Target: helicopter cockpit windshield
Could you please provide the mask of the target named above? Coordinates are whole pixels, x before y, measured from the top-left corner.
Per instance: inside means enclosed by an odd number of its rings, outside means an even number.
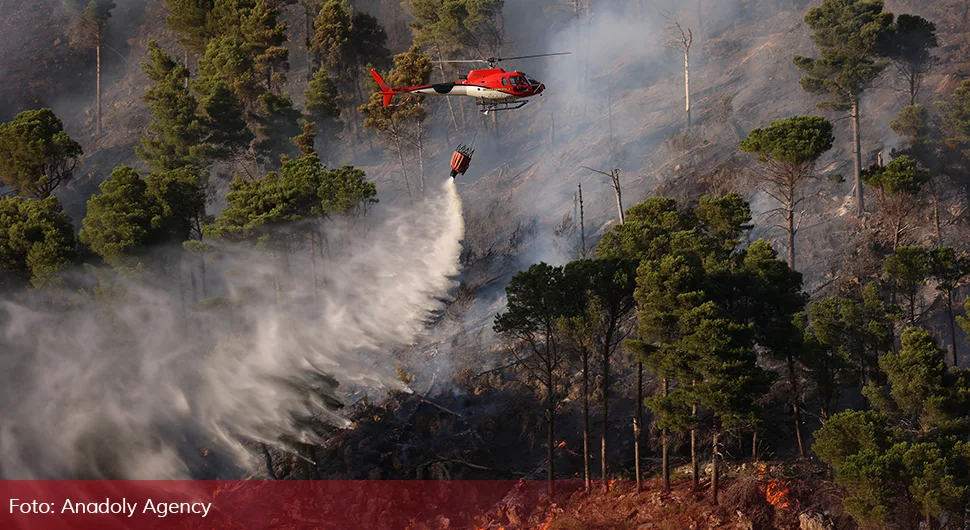
[[[522,72],[522,76],[524,76],[526,80],[529,85],[538,85],[541,83],[527,74],[523,73]]]

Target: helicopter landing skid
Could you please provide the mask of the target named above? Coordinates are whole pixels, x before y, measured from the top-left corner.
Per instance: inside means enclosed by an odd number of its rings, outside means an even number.
[[[492,102],[485,100],[479,100],[478,104],[482,107],[481,111],[486,115],[493,111],[514,110],[519,109],[526,105],[529,101],[527,100],[507,102],[509,101],[497,102]]]

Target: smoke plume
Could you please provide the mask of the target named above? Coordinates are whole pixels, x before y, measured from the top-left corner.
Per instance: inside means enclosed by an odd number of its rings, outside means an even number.
[[[320,229],[326,244],[322,257],[297,248],[284,260],[270,252],[237,245],[222,246],[208,260],[206,279],[211,302],[185,311],[188,280],[118,278],[106,299],[98,289],[93,296],[41,293],[34,299],[0,302],[0,392],[5,411],[0,416],[0,478],[88,478],[167,479],[215,475],[238,474],[254,467],[253,442],[282,445],[284,441],[317,442],[321,424],[346,425],[334,402],[352,390],[407,390],[395,375],[395,362],[388,350],[414,343],[421,336],[425,320],[453,286],[464,229],[460,201],[452,178],[438,192],[410,210],[376,209],[365,228],[349,219],[289,227],[289,238],[302,242],[311,229]],[[225,457],[214,472],[212,461],[199,458],[205,448]],[[180,278],[199,271],[187,260]]]

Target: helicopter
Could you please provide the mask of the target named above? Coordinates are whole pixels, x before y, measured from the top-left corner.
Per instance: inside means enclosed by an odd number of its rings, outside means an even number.
[[[474,97],[486,116],[489,112],[504,110],[513,110],[521,108],[529,102],[528,98],[542,94],[546,88],[544,84],[521,71],[508,72],[495,66],[498,62],[550,56],[568,55],[572,52],[562,52],[502,58],[494,57],[478,60],[454,60],[434,61],[438,63],[484,63],[488,68],[471,70],[466,76],[459,76],[460,81],[399,88],[390,88],[376,70],[371,70],[371,74],[380,88],[384,106],[392,106],[393,97],[399,95],[412,94]]]

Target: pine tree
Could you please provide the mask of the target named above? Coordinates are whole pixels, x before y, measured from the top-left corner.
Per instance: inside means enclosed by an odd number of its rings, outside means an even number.
[[[879,57],[880,45],[891,30],[893,22],[893,13],[884,12],[882,0],[823,0],[821,6],[811,8],[804,19],[813,32],[812,39],[820,51],[820,58],[796,56],[793,62],[807,74],[801,81],[801,85],[806,91],[826,97],[820,107],[841,111],[848,111],[853,123],[853,149],[855,160],[855,186],[857,215],[861,218],[865,210],[863,197],[860,128],[860,96],[865,91],[887,66],[887,61]]]
[[[954,92],[950,100],[938,103],[937,108],[939,115],[939,125],[941,133],[942,158],[943,170],[964,192],[966,205],[965,212],[966,219],[970,219],[970,81],[964,81]]]
[[[207,130],[205,123],[198,113],[199,102],[184,83],[188,73],[186,69],[177,63],[154,42],[150,41],[148,45],[149,62],[142,63],[142,67],[149,79],[154,83],[142,99],[149,103],[153,119],[148,129],[148,134],[141,141],[141,146],[136,148],[136,153],[154,169],[161,171],[190,166],[205,166],[208,147],[205,143]]]
[[[907,14],[900,14],[897,19],[890,34],[886,36],[886,41],[881,54],[888,58],[906,83],[906,90],[909,97],[909,105],[916,105],[924,77],[936,63],[936,59],[932,55],[932,49],[939,47],[935,24],[921,17]]]
[[[166,22],[169,28],[178,35],[179,42],[186,51],[186,60],[189,53],[200,54],[205,51],[207,42],[213,35],[207,25],[208,18],[214,7],[214,0],[164,0],[171,13],[166,18]],[[188,69],[188,64],[183,65]]]
[[[207,133],[206,141],[207,153],[211,158],[220,159],[233,158],[248,149],[254,137],[248,126],[245,118],[246,114],[242,104],[229,86],[223,83],[216,83],[210,87],[210,92],[200,100],[200,105]]]
[[[28,280],[36,288],[60,285],[64,280],[58,273],[73,262],[76,256],[74,231],[70,220],[55,197],[50,197],[40,200],[28,199],[20,197],[0,198],[0,273],[0,287],[4,279],[13,278],[18,283]]]
[[[299,154],[293,141],[302,131],[300,124],[301,114],[293,106],[292,101],[287,95],[278,95],[268,92],[259,97],[261,111],[256,118],[256,128],[258,136],[255,146],[257,159],[260,163],[276,167],[281,156],[295,157]]]
[[[899,247],[895,253],[884,260],[883,267],[885,273],[894,287],[894,292],[902,297],[906,302],[907,323],[911,326],[916,325],[918,315],[916,310],[920,297],[920,290],[928,278],[929,270],[929,257],[926,249],[917,246]]]
[[[153,227],[161,232],[160,237],[167,241],[181,244],[193,237],[201,237],[201,227],[208,222],[206,206],[209,201],[210,191],[203,172],[194,167],[185,167],[146,175],[144,181],[146,186],[145,193],[154,202],[157,209],[156,217],[152,221]]]
[[[116,4],[111,0],[63,0],[65,7],[75,15],[75,26],[72,30],[72,39],[77,46],[84,48],[94,48],[96,52],[96,110],[95,114],[96,134],[100,136],[102,131],[102,62],[101,58],[104,41],[104,28]]]
[[[780,204],[788,237],[788,266],[795,270],[795,240],[798,226],[797,219],[802,203],[809,198],[802,195],[802,190],[809,180],[817,177],[815,170],[818,159],[832,147],[834,140],[831,123],[823,118],[815,116],[797,116],[772,123],[768,128],[755,130],[739,144],[742,151],[756,154],[764,169],[758,174],[762,182],[762,190]]]
[[[902,238],[911,227],[909,221],[922,204],[921,199],[922,188],[929,180],[930,172],[909,156],[903,155],[893,160],[886,166],[874,165],[863,173],[862,180],[868,186],[876,189],[880,215],[889,226],[893,252],[899,247]]]
[[[937,289],[942,296],[947,315],[947,321],[953,366],[959,366],[957,355],[958,345],[956,336],[955,305],[954,295],[958,286],[970,273],[970,260],[965,256],[958,256],[952,247],[936,247],[928,250],[928,276],[937,282]]]
[[[923,516],[928,529],[934,529],[936,521],[948,514],[960,519],[970,503],[970,446],[964,441],[970,427],[964,412],[970,404],[970,371],[947,368],[943,350],[937,347],[929,333],[919,328],[909,328],[902,334],[902,349],[897,353],[889,352],[878,362],[887,382],[883,388],[870,383],[865,392],[876,411],[850,411],[837,414],[817,432],[814,449],[820,458],[837,470],[836,480],[847,492],[843,505],[854,518],[862,523],[882,525],[891,520],[900,525],[915,527],[918,522],[907,518],[908,506],[915,506]]]
[[[0,178],[7,185],[15,189],[22,195],[43,199],[49,197],[61,184],[65,184],[73,178],[73,173],[83,153],[81,146],[64,132],[62,121],[49,109],[22,111],[12,121],[0,124]]]
[[[515,275],[506,289],[507,310],[495,316],[494,331],[524,344],[528,354],[520,358],[521,363],[539,383],[544,392],[547,424],[547,475],[549,494],[554,492],[555,464],[555,423],[560,382],[559,374],[563,360],[563,353],[557,331],[557,324],[562,317],[574,316],[582,311],[581,296],[570,289],[565,280],[563,268],[540,263],[531,266],[527,271],[521,271]]]
[[[744,251],[739,275],[748,306],[746,311],[731,311],[735,318],[746,316],[742,321],[751,324],[755,343],[762,347],[768,355],[783,362],[783,374],[788,383],[797,442],[800,456],[804,458],[806,454],[802,434],[802,389],[800,384],[805,361],[801,334],[796,325],[796,316],[805,308],[807,297],[802,290],[802,276],[777,258],[777,254],[765,240],[759,239]]]
[[[408,147],[414,148],[417,153],[420,175],[420,190],[423,196],[425,190],[424,157],[424,122],[427,117],[427,111],[423,103],[424,96],[403,96],[402,101],[392,107],[385,107],[380,92],[374,92],[367,104],[360,107],[359,111],[365,116],[364,127],[378,132],[398,155],[409,199],[413,202],[410,182],[405,161],[405,153]],[[394,57],[395,68],[388,72],[385,78],[391,86],[412,86],[426,84],[430,78],[433,64],[415,45],[409,51]]]
[[[163,234],[156,225],[161,213],[158,205],[147,192],[147,186],[135,170],[127,166],[119,166],[113,170],[109,178],[100,185],[100,193],[93,196],[87,202],[87,212],[82,222],[83,226],[79,233],[79,240],[87,245],[107,263],[118,268],[127,268],[137,265],[139,255],[149,246],[159,241]]]

